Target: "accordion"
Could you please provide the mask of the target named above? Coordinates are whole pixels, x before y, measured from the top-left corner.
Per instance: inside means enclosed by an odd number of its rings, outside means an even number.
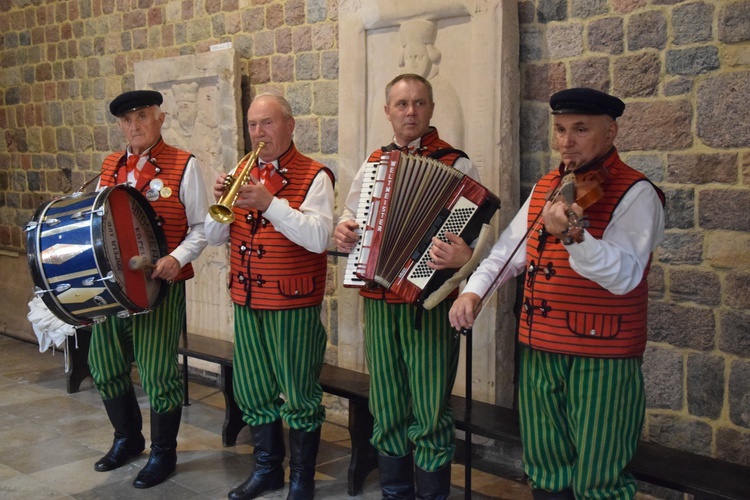
[[[366,164],[356,219],[361,232],[359,242],[348,258],[344,279],[344,286],[355,287],[382,285],[410,304],[420,304],[455,273],[455,269],[432,270],[428,265],[433,236],[447,242],[446,231],[458,235],[469,245],[477,237],[483,225],[488,223],[500,206],[500,200],[483,186],[458,170],[431,158],[391,151],[383,154],[379,162]]]

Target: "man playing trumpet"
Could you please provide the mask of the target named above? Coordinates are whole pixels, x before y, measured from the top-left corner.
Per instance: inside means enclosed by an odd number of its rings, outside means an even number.
[[[257,166],[240,164],[233,175],[235,182],[245,177],[238,172],[243,168],[252,168],[247,183],[239,188],[232,207],[234,220],[214,220],[210,213],[205,224],[208,243],[217,246],[229,241],[231,266],[229,287],[234,306],[235,341],[233,382],[236,401],[243,413],[243,420],[250,426],[255,446],[255,469],[247,480],[229,493],[229,499],[249,499],[283,487],[285,448],[282,429],[282,418],[290,428],[290,499],[313,498],[315,465],[325,411],[322,405],[322,391],[318,379],[323,362],[327,338],[320,316],[325,287],[327,262],[326,249],[331,239],[334,206],[333,173],[321,164],[299,153],[292,140],[295,124],[289,104],[283,97],[262,93],[253,100],[247,114],[248,131],[258,159]],[[226,173],[216,179],[214,194],[217,200],[224,201]]]

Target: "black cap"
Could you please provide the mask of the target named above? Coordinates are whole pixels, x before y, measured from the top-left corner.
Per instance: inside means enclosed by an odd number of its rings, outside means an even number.
[[[110,104],[110,112],[115,116],[120,116],[128,112],[154,105],[161,105],[163,101],[163,97],[160,92],[149,90],[137,90],[123,93],[116,97]]]
[[[615,119],[623,114],[625,107],[625,103],[618,98],[597,90],[589,88],[573,88],[560,91],[554,94],[550,99],[550,106],[552,110],[552,114],[571,114],[594,115],[608,115]]]

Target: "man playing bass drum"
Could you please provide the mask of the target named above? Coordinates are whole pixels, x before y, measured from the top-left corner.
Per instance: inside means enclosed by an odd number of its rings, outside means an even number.
[[[115,430],[112,448],[95,465],[96,471],[109,471],[120,467],[144,450],[145,442],[141,430],[141,413],[130,376],[133,359],[137,363],[143,389],[148,395],[151,408],[151,451],[150,458],[133,483],[136,488],[148,488],[161,483],[175,470],[177,458],[176,449],[182,409],[182,380],[177,358],[179,336],[183,328],[186,308],[185,281],[195,276],[191,262],[199,256],[206,244],[203,226],[203,219],[207,206],[204,184],[196,158],[190,153],[167,145],[160,135],[166,114],[160,108],[163,98],[159,92],[147,90],[124,92],[111,102],[110,109],[128,142],[127,150],[110,154],[103,162],[100,186],[110,186],[127,182],[143,193],[162,218],[169,254],[155,262],[151,277],[163,279],[169,283],[169,290],[163,304],[146,314],[122,318],[114,316],[94,325],[88,360],[96,387],[101,393],[107,414]]]

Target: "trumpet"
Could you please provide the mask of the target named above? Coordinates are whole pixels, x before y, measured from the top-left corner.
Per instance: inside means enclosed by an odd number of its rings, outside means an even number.
[[[233,208],[237,198],[240,187],[247,183],[251,171],[258,158],[261,149],[265,146],[265,142],[259,142],[257,148],[244,156],[227,176],[224,181],[224,192],[217,202],[209,207],[209,213],[213,219],[220,223],[229,224],[233,222],[235,218]],[[241,171],[238,177],[235,177],[237,171],[244,162],[244,167]]]

